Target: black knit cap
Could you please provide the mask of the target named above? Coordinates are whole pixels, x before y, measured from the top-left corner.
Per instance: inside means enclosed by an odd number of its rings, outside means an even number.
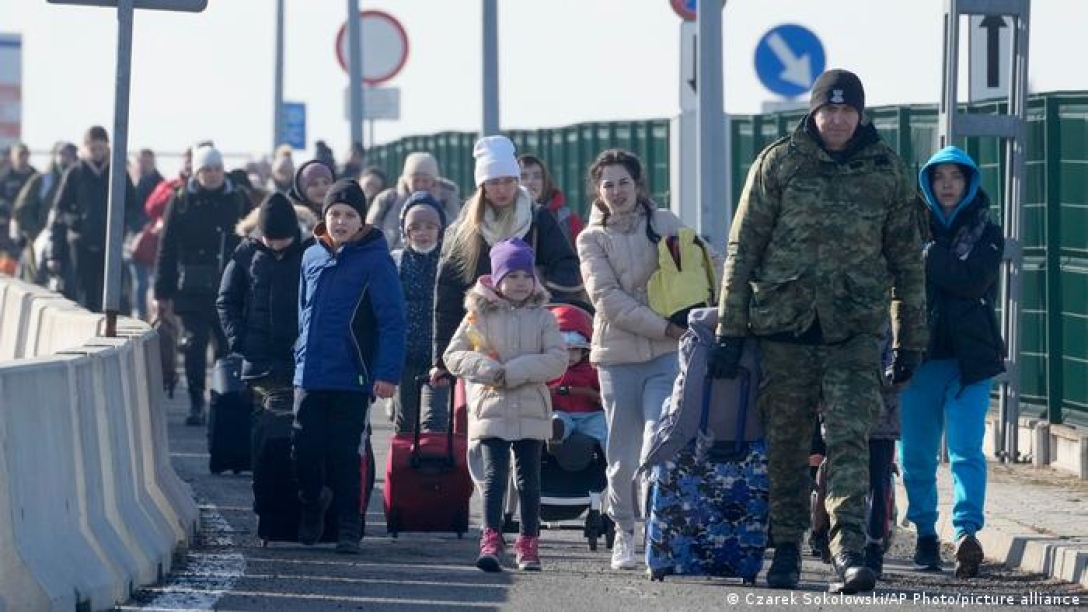
[[[264,237],[272,239],[282,239],[294,237],[298,234],[299,230],[297,215],[290,200],[280,192],[273,192],[264,199],[260,205],[258,213],[258,228]]]
[[[336,204],[348,205],[357,211],[361,218],[365,220],[368,204],[365,194],[357,181],[349,178],[344,178],[336,181],[329,189],[325,196],[322,209],[322,217],[324,217],[330,207]]]
[[[809,111],[813,112],[822,106],[829,104],[846,104],[856,109],[860,115],[865,110],[865,95],[863,86],[859,78],[854,73],[840,69],[832,69],[821,74],[813,85],[810,96]]]

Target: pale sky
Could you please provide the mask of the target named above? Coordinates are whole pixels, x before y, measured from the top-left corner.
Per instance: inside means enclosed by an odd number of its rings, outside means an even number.
[[[678,113],[679,21],[666,0],[499,0],[501,124],[503,128],[555,127],[581,122],[670,117]],[[223,151],[259,155],[271,150],[274,0],[209,0],[208,10],[199,14],[140,11],[136,19],[129,146],[177,152],[198,139],[213,138]],[[942,0],[731,0],[723,11],[725,100],[727,113],[758,113],[763,102],[778,99],[761,85],[752,66],[756,42],[771,28],[788,22],[803,25],[821,37],[829,66],[850,68],[863,78],[869,105],[935,102],[940,94]],[[36,150],[48,149],[56,139],[77,140],[91,123],[111,127],[116,45],[115,14],[110,9],[47,4],[45,0],[0,0],[0,31],[23,35],[23,138]],[[403,72],[387,85],[402,88],[401,120],[377,124],[378,143],[406,135],[477,129],[481,122],[480,0],[360,0],[361,8],[386,10],[403,22],[412,48]],[[341,160],[350,142],[343,100],[347,77],[335,58],[334,38],[346,15],[346,0],[287,0],[285,100],[305,102],[309,108],[307,158],[316,138],[326,139]],[[1088,55],[1088,0],[1037,0],[1032,7],[1030,78],[1032,91],[1088,90],[1083,61]]]

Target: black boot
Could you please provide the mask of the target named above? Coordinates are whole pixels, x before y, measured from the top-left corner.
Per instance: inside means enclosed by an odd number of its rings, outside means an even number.
[[[317,500],[302,500],[299,528],[299,542],[305,545],[314,545],[320,540],[324,532],[326,512],[333,501],[333,491],[327,487],[323,487]]]
[[[776,547],[771,565],[766,575],[766,581],[769,588],[784,589],[791,589],[796,588],[799,582],[802,561],[801,560],[800,545],[795,542],[779,542]]]
[[[205,425],[205,405],[203,392],[194,392],[190,391],[190,411],[189,415],[186,419],[185,424],[189,426],[201,426]]]
[[[342,515],[338,516],[338,541],[335,549],[337,553],[349,555],[360,555],[362,552],[359,542],[361,538],[362,522],[362,516],[357,512],[351,512],[346,516]]]
[[[943,566],[940,554],[940,543],[937,535],[929,535],[917,537],[916,547],[913,560],[916,569],[924,571],[943,571]]]
[[[879,542],[871,542],[866,545],[864,556],[865,558],[865,566],[871,569],[874,573],[877,579],[882,579],[883,556],[884,552],[883,547]]]
[[[833,586],[833,590],[846,594],[853,594],[865,591],[870,591],[875,587],[876,576],[872,569],[866,566],[862,555],[853,551],[843,551],[833,557],[833,566],[839,578],[839,583]]]

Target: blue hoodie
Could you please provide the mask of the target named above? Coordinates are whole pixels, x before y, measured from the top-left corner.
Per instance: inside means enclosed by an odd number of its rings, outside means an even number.
[[[933,213],[935,219],[939,220],[945,227],[951,227],[958,214],[965,208],[974,201],[979,189],[981,178],[977,165],[967,153],[955,146],[947,146],[934,154],[919,171],[919,182],[928,206]],[[964,170],[968,184],[964,196],[950,216],[946,217],[944,211],[932,190],[930,170],[938,165],[952,163],[959,165]]]
[[[301,268],[299,298],[299,335],[295,348],[296,367],[294,385],[309,390],[353,391],[371,395],[374,380],[396,384],[400,379],[405,359],[405,305],[399,277],[382,233],[374,228],[361,239],[333,248],[322,223],[315,230],[316,243],[304,252]]]

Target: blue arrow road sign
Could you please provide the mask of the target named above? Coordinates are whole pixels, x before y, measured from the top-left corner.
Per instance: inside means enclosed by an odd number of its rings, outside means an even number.
[[[755,55],[755,67],[758,77],[765,87],[774,93],[788,97],[798,96],[809,90],[817,77],[825,70],[826,59],[822,44],[813,32],[802,26],[791,24],[785,24],[773,28],[764,35],[757,45]]]
[[[302,150],[306,149],[306,107],[305,103],[283,102],[283,115],[284,119],[283,134],[285,143],[292,147],[293,149]]]

